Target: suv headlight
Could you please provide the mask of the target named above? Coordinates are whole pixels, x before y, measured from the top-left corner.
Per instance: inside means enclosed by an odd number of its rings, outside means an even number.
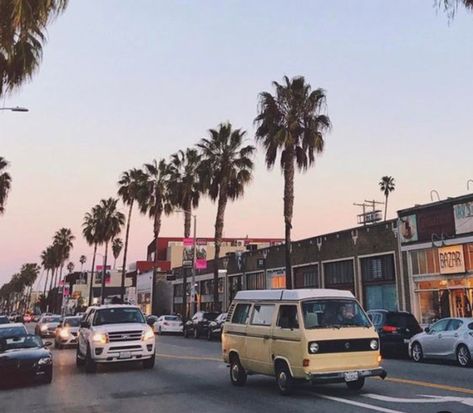
[[[67,339],[69,337],[69,333],[68,329],[62,329],[59,334],[60,337],[64,339]]]
[[[44,324],[40,327],[41,331],[46,331],[48,327],[46,324]]]
[[[97,344],[104,344],[108,343],[109,339],[108,338],[108,334],[99,332],[95,332],[92,337],[92,341]]]
[[[48,365],[52,364],[52,358],[50,357],[44,357],[39,359],[38,364],[39,365],[43,366],[44,365]]]
[[[311,342],[309,345],[309,353],[314,354],[318,352],[319,350],[319,344],[316,342]]]
[[[373,350],[377,350],[378,348],[378,340],[374,339],[370,341],[370,348]]]
[[[148,327],[143,333],[142,338],[143,341],[148,341],[146,340],[154,339],[155,335],[154,336],[154,332],[152,328]]]

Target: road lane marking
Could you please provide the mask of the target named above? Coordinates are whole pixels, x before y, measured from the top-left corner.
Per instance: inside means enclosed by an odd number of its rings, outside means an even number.
[[[408,398],[400,398],[368,393],[362,394],[362,396],[381,401],[396,403],[433,403],[452,402],[456,402],[470,406],[473,406],[473,398],[469,397],[442,396],[430,395],[417,395],[425,398],[420,399]]]
[[[222,362],[223,364],[223,360],[219,358],[205,357],[196,356],[178,355],[164,354],[160,353],[156,353],[157,358],[158,357],[174,359],[192,360],[203,361],[209,361]]]
[[[454,392],[458,392],[468,394],[473,394],[473,389],[464,388],[460,387],[452,386],[444,384],[431,383],[427,382],[408,379],[398,378],[392,377],[388,377],[383,380],[388,381],[396,383],[408,384],[425,387],[445,390]]]
[[[325,395],[324,394],[314,393],[317,397],[325,399],[342,403],[348,404],[359,407],[362,407],[366,409],[373,410],[384,413],[406,413],[398,410],[394,410],[373,405],[352,400],[337,397]]]

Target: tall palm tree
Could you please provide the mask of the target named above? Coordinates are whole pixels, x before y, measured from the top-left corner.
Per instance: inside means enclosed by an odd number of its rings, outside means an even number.
[[[67,269],[69,273],[72,273],[75,267],[74,263],[73,262],[69,262],[67,265]]]
[[[94,272],[97,249],[98,245],[101,243],[100,232],[100,221],[98,213],[98,204],[92,208],[91,212],[87,212],[84,217],[82,233],[88,245],[93,246],[93,255],[92,260],[90,277],[89,294],[89,301],[88,306],[92,305],[93,301],[93,292]]]
[[[244,146],[244,136],[246,132],[239,129],[233,129],[231,123],[222,123],[215,129],[209,129],[209,138],[203,138],[197,146],[201,152],[202,159],[199,168],[199,174],[203,188],[213,202],[217,201],[217,209],[214,240],[215,246],[215,253],[214,262],[219,262],[220,253],[224,224],[225,211],[228,200],[235,200],[244,195],[244,188],[252,179],[253,164],[252,157],[255,151],[255,147],[248,145]],[[214,267],[214,310],[219,310],[218,283],[218,265]]]
[[[5,171],[8,165],[8,163],[4,158],[0,156],[0,215],[4,213],[6,201],[11,188],[11,177],[8,172]]]
[[[140,169],[135,169],[135,168],[128,171],[124,171],[118,183],[119,185],[118,194],[124,204],[129,206],[125,238],[123,260],[121,284],[121,299],[123,302],[125,291],[125,282],[127,258],[128,247],[130,227],[132,212],[135,201],[138,201],[144,181],[146,180],[146,174]]]
[[[168,215],[172,212],[172,206],[169,198],[169,186],[170,170],[165,160],[161,159],[159,163],[155,160],[148,164],[144,164],[144,170],[146,177],[142,185],[138,199],[139,208],[141,213],[146,214],[153,220],[153,229],[155,250],[154,254],[153,277],[152,291],[153,303],[155,298],[155,287],[158,263],[158,239],[161,227],[162,215],[164,213]]]
[[[384,221],[386,221],[387,217],[388,198],[391,192],[395,190],[395,181],[393,177],[389,176],[384,176],[381,179],[380,183],[379,181],[380,190],[384,193],[385,199],[385,204]]]
[[[41,256],[41,264],[46,272],[46,279],[45,279],[43,295],[46,297],[46,292],[49,275],[50,271],[51,273],[51,280],[52,278],[52,272],[54,268],[55,262],[55,260],[53,246],[49,246],[44,250],[42,251]]]
[[[436,0],[435,3],[438,9],[442,9],[448,15],[449,19],[453,19],[457,11],[459,4],[461,4],[469,11],[473,11],[473,0]]]
[[[46,41],[46,27],[54,18],[63,12],[68,4],[68,0],[1,0],[0,5],[0,97],[12,91],[31,78],[41,62],[43,46]]]
[[[256,140],[264,146],[267,169],[271,169],[274,165],[279,153],[284,179],[284,203],[286,288],[290,289],[293,287],[291,257],[291,235],[294,199],[294,177],[296,168],[300,171],[305,171],[315,162],[315,155],[323,152],[324,146],[324,134],[330,129],[331,125],[329,117],[322,113],[326,100],[325,90],[321,89],[313,90],[301,75],[290,80],[286,75],[282,84],[272,82],[275,89],[274,96],[267,92],[259,93],[259,113],[255,119],[255,124],[257,125]]]
[[[105,275],[107,266],[108,250],[109,243],[121,232],[121,228],[125,222],[125,215],[117,210],[118,199],[110,198],[101,200],[97,207],[97,213],[99,225],[98,227],[99,243],[105,244],[104,264],[101,291],[101,302],[103,305],[105,298]]]
[[[113,267],[115,270],[116,266],[116,261],[120,254],[122,250],[123,246],[123,241],[119,238],[114,238],[112,242],[112,252],[114,259],[114,263]]]
[[[70,252],[73,247],[73,242],[75,238],[70,228],[62,228],[57,231],[54,237],[53,244],[57,245],[60,257],[60,270],[58,284],[62,279],[62,275],[63,269],[65,262],[70,256]]]

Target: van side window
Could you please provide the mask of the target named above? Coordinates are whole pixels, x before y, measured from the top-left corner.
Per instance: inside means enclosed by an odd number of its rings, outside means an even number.
[[[237,304],[236,308],[235,309],[234,314],[232,318],[232,323],[239,324],[246,324],[248,318],[249,312],[251,305],[249,304]]]
[[[281,305],[279,308],[279,313],[278,317],[277,326],[286,329],[299,329],[299,324],[297,314],[297,307],[294,305]]]
[[[272,320],[274,311],[274,305],[255,305],[254,308],[251,324],[254,325],[270,326],[272,324]]]

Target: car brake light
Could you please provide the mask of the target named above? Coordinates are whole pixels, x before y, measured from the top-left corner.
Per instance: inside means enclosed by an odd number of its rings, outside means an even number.
[[[385,332],[390,333],[396,333],[397,331],[397,327],[388,325],[384,325],[386,326],[383,326],[382,330]]]

